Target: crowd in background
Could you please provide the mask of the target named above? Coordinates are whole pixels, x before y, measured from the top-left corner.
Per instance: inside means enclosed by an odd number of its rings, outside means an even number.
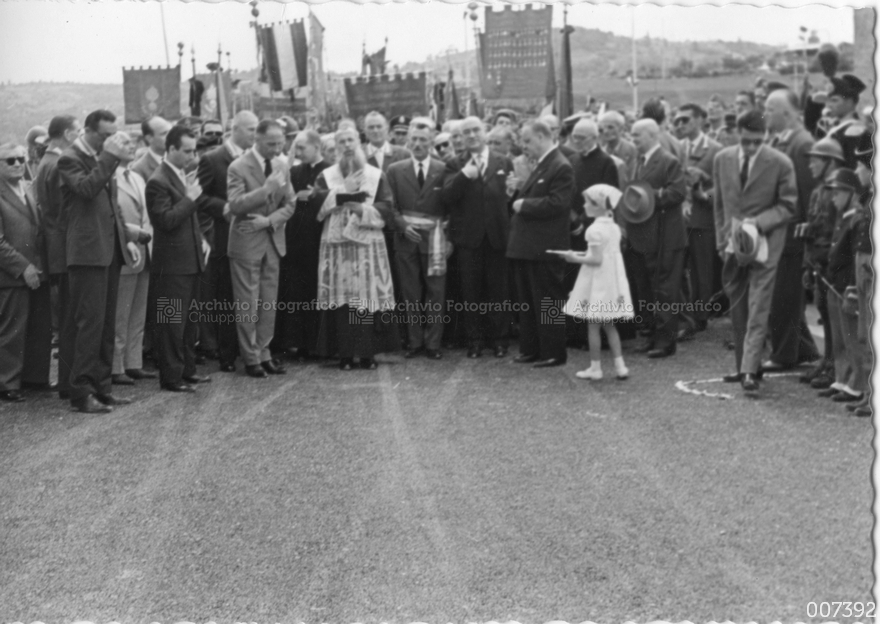
[[[217,120],[150,118],[135,132],[122,132],[110,111],[96,110],[83,120],[60,115],[0,151],[0,399],[20,403],[24,391],[55,391],[81,412],[107,412],[130,401],[112,390],[157,377],[161,389],[187,393],[212,380],[196,367],[216,359],[222,373],[235,374],[239,360],[251,378],[285,374],[288,361],[333,360],[343,370],[377,368],[377,353],[403,351],[406,358],[442,359],[444,351],[463,347],[470,358],[507,356],[510,339],[519,338],[518,362],[541,368],[566,364],[566,348],[591,348],[591,367],[580,377],[599,380],[599,324],[605,327],[619,378],[628,376],[616,339],[641,339],[634,351],[652,358],[668,358],[716,318],[730,314],[735,370],[723,379],[756,393],[764,373],[813,364],[799,379],[856,415],[870,415],[871,244],[873,128],[871,112],[857,110],[863,82],[847,75],[831,79],[828,93],[805,100],[782,83],[764,83],[738,94],[729,107],[720,97],[672,108],[661,98],[647,101],[637,115],[596,102],[567,119],[498,109],[486,119],[469,118],[439,124],[427,117],[386,117],[378,112],[323,128],[288,117],[261,120],[250,111],[239,111],[226,128]],[[629,314],[572,314],[572,294],[590,265],[605,261],[589,254],[610,240],[624,267],[613,299],[628,302]],[[815,304],[825,336],[820,353],[807,324],[806,302]],[[49,380],[52,348],[57,345],[58,384]],[[598,237],[596,223],[610,224],[611,239]]]

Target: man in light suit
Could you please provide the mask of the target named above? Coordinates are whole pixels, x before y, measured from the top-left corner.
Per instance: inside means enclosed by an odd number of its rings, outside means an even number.
[[[116,172],[117,199],[122,217],[129,228],[137,228],[139,236],[138,248],[141,256],[138,262],[131,266],[123,266],[120,271],[115,324],[116,330],[112,377],[112,383],[119,385],[133,385],[136,379],[155,378],[155,373],[144,371],[142,357],[144,330],[148,305],[147,298],[149,281],[152,229],[146,205],[145,191],[146,183],[141,176],[127,166],[133,158],[135,147],[133,142],[129,141],[129,157],[121,160]]]
[[[142,122],[141,127],[143,139],[149,148],[141,157],[135,161],[131,168],[147,182],[157,168],[161,165],[165,151],[165,143],[167,135],[171,128],[171,124],[161,117],[156,116]]]
[[[655,303],[658,309],[653,315],[652,334],[640,350],[647,353],[649,358],[661,358],[673,355],[676,351],[678,320],[670,308],[680,300],[685,251],[687,243],[682,211],[686,190],[685,178],[680,162],[671,154],[662,148],[659,141],[660,129],[652,119],[641,119],[633,125],[632,134],[639,156],[633,178],[634,182],[647,182],[653,190],[655,199],[655,211],[645,222],[627,224],[628,241],[631,248],[630,257],[634,271],[636,315],[646,315],[642,303]]]
[[[397,162],[409,159],[410,153],[403,147],[391,144],[388,139],[389,128],[387,120],[381,113],[374,111],[367,114],[364,119],[364,130],[367,140],[364,150],[367,160],[367,164],[377,167],[386,173],[391,165]],[[395,292],[400,292],[401,285],[395,256],[395,225],[387,222],[383,232],[385,238],[387,251],[391,262],[392,281]]]
[[[412,358],[423,352],[431,359],[440,359],[443,324],[440,319],[444,314],[446,275],[446,239],[444,228],[448,211],[441,195],[445,173],[445,163],[430,156],[433,136],[431,130],[409,127],[408,144],[412,157],[389,165],[386,175],[394,198],[394,225],[397,231],[395,242],[395,255],[400,283],[399,300],[406,305],[408,348],[404,357]],[[423,327],[420,316],[428,317],[428,321]]]
[[[793,166],[787,156],[763,145],[766,127],[761,113],[753,110],[740,116],[737,121],[741,144],[723,149],[715,158],[713,170],[715,201],[716,246],[723,260],[723,283],[730,301],[734,335],[737,372],[724,378],[728,382],[740,382],[747,392],[758,391],[758,376],[764,342],[768,332],[769,314],[777,267],[785,246],[787,224],[796,212],[797,190]],[[767,240],[768,256],[765,262],[741,266],[732,251],[731,238],[735,219],[752,223]]]
[[[153,250],[152,277],[155,282],[157,306],[150,311],[156,315],[156,344],[158,351],[159,375],[160,386],[167,391],[193,393],[195,384],[210,382],[210,377],[197,375],[195,349],[199,314],[193,314],[192,303],[198,299],[199,277],[204,270],[210,250],[198,212],[203,203],[201,186],[194,178],[187,175],[186,170],[196,163],[196,139],[194,133],[185,127],[177,125],[171,129],[166,138],[166,152],[162,163],[147,183],[146,192],[147,207],[155,235]],[[170,311],[180,314],[165,314],[165,305],[171,305]],[[174,301],[179,302],[179,310],[173,310]]]
[[[237,310],[242,316],[237,325],[240,351],[245,363],[246,373],[253,377],[264,377],[268,374],[284,374],[287,370],[271,358],[270,345],[274,332],[280,263],[280,258],[286,254],[285,224],[293,214],[295,207],[295,198],[290,181],[289,170],[280,156],[285,140],[284,132],[277,122],[265,119],[257,125],[255,146],[236,160],[229,166],[227,181],[230,213],[234,216],[230,226],[228,245],[234,296],[239,308],[247,304],[247,310]],[[258,316],[255,323],[250,319],[253,315]]]
[[[692,326],[679,329],[678,340],[690,339],[696,331],[703,331],[707,328],[708,312],[706,306],[715,292],[716,270],[720,278],[720,263],[715,248],[715,237],[714,210],[712,195],[712,169],[715,156],[722,148],[721,144],[710,138],[702,129],[707,114],[700,106],[690,103],[680,107],[673,123],[680,136],[685,160],[683,164],[687,188],[687,199],[682,209],[687,229],[687,239],[686,264],[690,278],[688,286],[689,302],[696,305],[692,315]]]
[[[535,168],[519,189],[515,189],[519,182],[509,177],[508,189],[514,193],[507,254],[514,277],[519,303],[528,304],[528,310],[520,311],[520,355],[513,360],[518,363],[533,363],[536,368],[564,365],[567,360],[564,316],[561,311],[566,295],[563,282],[565,262],[547,250],[564,250],[568,248],[571,199],[574,187],[574,173],[569,162],[554,145],[551,130],[542,121],[531,121],[524,124],[521,136],[524,154],[536,162]]]
[[[788,156],[794,168],[798,196],[794,218],[788,224],[784,249],[777,268],[777,276],[770,310],[769,327],[772,350],[768,361],[761,366],[767,371],[783,370],[818,358],[818,349],[809,330],[805,316],[805,293],[800,277],[803,271],[804,251],[803,240],[795,237],[796,225],[806,222],[809,209],[810,197],[816,182],[809,169],[810,151],[815,143],[812,137],[804,128],[799,117],[799,97],[789,89],[779,89],[770,93],[765,103],[765,118],[768,129],[774,136],[769,145]]]
[[[139,260],[139,251],[134,242],[138,236],[129,234],[118,208],[115,170],[128,153],[125,140],[116,130],[115,115],[107,110],[96,110],[86,117],[84,134],[62,154],[58,162],[62,183],[63,207],[68,219],[66,247],[69,282],[71,325],[73,332],[74,353],[70,376],[70,400],[74,408],[85,413],[110,412],[113,406],[130,403],[129,399],[117,398],[112,394],[111,381],[114,344],[117,291],[121,265]]]
[[[206,212],[213,220],[211,257],[202,278],[200,293],[203,301],[214,301],[219,305],[230,304],[233,300],[232,282],[229,259],[227,255],[229,232],[229,206],[227,192],[227,177],[229,165],[253,146],[256,130],[259,120],[251,111],[244,110],[237,113],[233,119],[231,136],[220,146],[210,151],[199,159],[198,176],[203,192]],[[238,354],[238,340],[235,322],[209,318],[200,325],[200,347],[209,352],[216,351],[221,372],[235,372],[235,360]]]
[[[55,116],[49,123],[49,143],[37,170],[33,188],[45,229],[48,264],[47,271],[51,286],[55,291],[53,305],[58,326],[58,380],[57,389],[61,399],[69,398],[70,367],[73,357],[72,330],[66,322],[70,317],[66,312],[69,308],[69,294],[66,252],[67,217],[63,210],[61,182],[58,166],[58,161],[63,151],[72,145],[82,126],[74,116]]]
[[[461,122],[461,130],[467,152],[448,164],[443,193],[443,198],[450,212],[450,238],[456,250],[463,302],[467,304],[492,303],[500,308],[484,314],[467,309],[463,313],[465,330],[469,344],[468,358],[480,358],[483,345],[489,342],[497,357],[504,357],[508,350],[507,330],[510,323],[510,314],[500,309],[509,299],[509,275],[506,255],[510,220],[506,184],[507,176],[513,172],[513,165],[509,158],[490,150],[482,121],[476,117],[469,117]],[[484,334],[480,321],[486,321],[488,326]]]
[[[51,316],[44,226],[34,197],[23,181],[26,168],[27,153],[24,148],[10,143],[0,146],[0,400],[7,402],[20,402],[24,400],[20,390],[28,385],[45,388],[49,386],[51,342]]]

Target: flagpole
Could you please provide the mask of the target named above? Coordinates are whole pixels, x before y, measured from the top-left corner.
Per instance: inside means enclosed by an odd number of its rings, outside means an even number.
[[[167,37],[163,4],[162,2],[159,3],[162,26],[164,45],[166,60],[166,65],[170,67],[170,58],[169,54]]]
[[[635,30],[635,5],[632,6],[631,21],[631,35],[632,57],[632,77],[633,99],[633,110],[636,115],[638,112],[638,94],[637,63],[636,45]]]

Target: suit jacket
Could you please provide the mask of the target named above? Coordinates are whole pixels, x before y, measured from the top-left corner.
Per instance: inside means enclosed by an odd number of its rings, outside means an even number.
[[[405,237],[403,233],[407,226],[403,213],[410,213],[445,218],[449,212],[442,196],[446,167],[443,161],[429,156],[423,188],[419,188],[412,158],[396,162],[389,166],[386,175],[394,200],[393,228],[397,231],[395,249],[411,251],[417,246],[422,253],[428,253],[428,230],[420,230],[422,238],[418,244]]]
[[[509,199],[506,190],[506,178],[514,169],[510,159],[491,151],[483,175],[471,180],[460,171],[471,160],[472,155],[466,152],[447,164],[445,181],[442,196],[449,210],[450,220],[449,238],[454,245],[469,249],[477,249],[486,237],[491,247],[498,251],[506,251],[509,237],[510,221]]]
[[[44,155],[38,167],[32,188],[42,217],[45,233],[48,263],[48,273],[53,275],[67,273],[66,248],[66,239],[67,219],[62,207],[63,206],[60,174],[58,168],[58,162],[61,151],[48,150]]]
[[[627,223],[626,229],[629,242],[638,253],[648,254],[678,250],[686,247],[687,240],[682,211],[682,206],[686,193],[686,185],[683,171],[679,161],[661,147],[653,152],[641,170],[636,169],[633,181],[645,181],[655,190],[655,210],[651,217],[642,223]]]
[[[131,259],[125,243],[133,239],[125,230],[123,220],[118,208],[115,172],[120,160],[105,150],[95,158],[87,154],[75,144],[63,152],[57,163],[62,181],[63,210],[67,217],[66,253],[68,266],[110,266],[114,256],[113,242],[117,237],[123,256],[128,264]]]
[[[732,219],[754,218],[758,229],[767,236],[769,256],[767,266],[776,265],[784,247],[786,232],[785,226],[794,215],[797,198],[797,191],[793,165],[787,156],[767,146],[761,148],[750,165],[748,178],[744,187],[740,183],[739,145],[722,149],[716,156],[713,167],[715,207],[716,244],[719,251],[726,249],[731,232]]]
[[[410,159],[411,155],[410,152],[405,148],[387,143],[391,151],[384,155],[382,166],[381,168],[383,172],[387,173],[389,166],[402,160]],[[378,162],[374,156],[369,156],[367,159],[367,163],[375,167],[378,167]]]
[[[244,260],[256,260],[263,257],[269,245],[273,245],[280,257],[286,255],[285,224],[295,211],[295,198],[289,177],[289,171],[278,156],[272,160],[273,171],[284,171],[286,179],[286,185],[274,193],[269,193],[263,186],[266,179],[263,169],[251,149],[244,153],[228,167],[227,182],[230,210],[234,216],[230,224],[229,236],[227,249],[229,257]],[[243,233],[234,226],[249,214],[255,214],[268,217],[271,223],[269,228],[255,232]]]
[[[227,192],[227,180],[228,168],[234,159],[228,148],[223,144],[209,151],[200,158],[198,169],[198,178],[203,190],[204,199],[203,204],[204,214],[214,222],[209,242],[212,246],[211,258],[218,258],[225,257],[227,253],[229,232],[229,223],[223,214],[223,210],[228,201]]]
[[[785,245],[784,253],[799,252],[803,247],[803,241],[794,237],[794,228],[798,224],[806,221],[809,213],[810,199],[815,182],[809,168],[809,151],[813,148],[814,139],[802,126],[791,131],[784,132],[773,139],[770,146],[786,155],[792,163],[794,170],[798,196],[796,204],[796,208],[793,218],[788,224],[788,234]]]
[[[705,198],[692,197],[691,204],[691,214],[687,224],[688,228],[699,230],[714,230],[715,226],[714,215],[714,203],[712,195],[713,184],[712,175],[714,157],[722,149],[722,145],[704,133],[697,143],[683,142],[682,146],[686,155],[685,170],[689,167],[696,167],[708,177],[698,184],[706,196]]]
[[[27,287],[22,273],[31,264],[44,273],[40,275],[41,282],[47,279],[46,270],[47,264],[45,238],[42,221],[35,198],[29,187],[26,191],[27,203],[23,202],[6,182],[0,180],[0,288]]]
[[[146,183],[140,175],[132,170],[117,169],[116,179],[118,191],[117,195],[120,211],[125,223],[136,225],[151,235],[154,233],[147,210],[145,193]],[[140,273],[146,264],[148,256],[152,253],[152,241],[146,245],[138,244],[141,257],[137,263],[123,266],[121,270],[121,275],[127,275]]]
[[[658,139],[661,147],[681,162],[685,159],[681,142],[667,130],[661,129]]]
[[[607,145],[603,145],[602,149],[611,156],[615,156],[621,159],[625,164],[627,175],[625,176],[627,180],[631,179],[635,171],[636,165],[638,158],[638,153],[636,148],[633,143],[621,137],[614,149],[609,149]]]
[[[146,202],[149,215],[154,230],[153,253],[151,272],[158,275],[190,275],[202,273],[205,268],[205,261],[202,245],[204,239],[197,213],[202,199],[194,201],[187,197],[185,185],[167,163],[163,162],[146,184]]]
[[[143,155],[132,164],[131,169],[139,174],[145,182],[149,180],[160,164],[150,153],[149,148]]]
[[[558,146],[559,151],[570,161],[574,158],[579,154],[576,150],[562,143],[561,142]]]
[[[537,165],[522,187],[513,198],[514,202],[519,199],[524,200],[520,211],[511,217],[507,258],[526,260],[553,260],[558,258],[545,253],[548,249],[555,250],[568,249],[570,245],[569,228],[571,197],[574,187],[574,175],[570,162],[556,149],[552,149]]]
[[[619,172],[617,166],[612,158],[598,146],[587,154],[577,154],[570,160],[574,173],[575,183],[571,207],[572,211],[581,218],[585,218],[585,201],[582,194],[585,190],[597,184],[607,184],[619,189]]]

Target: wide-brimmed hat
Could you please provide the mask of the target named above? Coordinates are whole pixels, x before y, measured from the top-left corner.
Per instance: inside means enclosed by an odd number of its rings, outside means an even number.
[[[653,189],[648,182],[638,181],[628,185],[624,191],[618,207],[618,211],[623,219],[628,222],[636,224],[645,222],[654,214],[655,208],[655,194]]]
[[[756,226],[750,222],[739,222],[734,224],[733,233],[733,250],[738,262],[741,266],[745,266],[755,262],[762,263],[766,262],[769,250],[766,238],[760,235]]]

